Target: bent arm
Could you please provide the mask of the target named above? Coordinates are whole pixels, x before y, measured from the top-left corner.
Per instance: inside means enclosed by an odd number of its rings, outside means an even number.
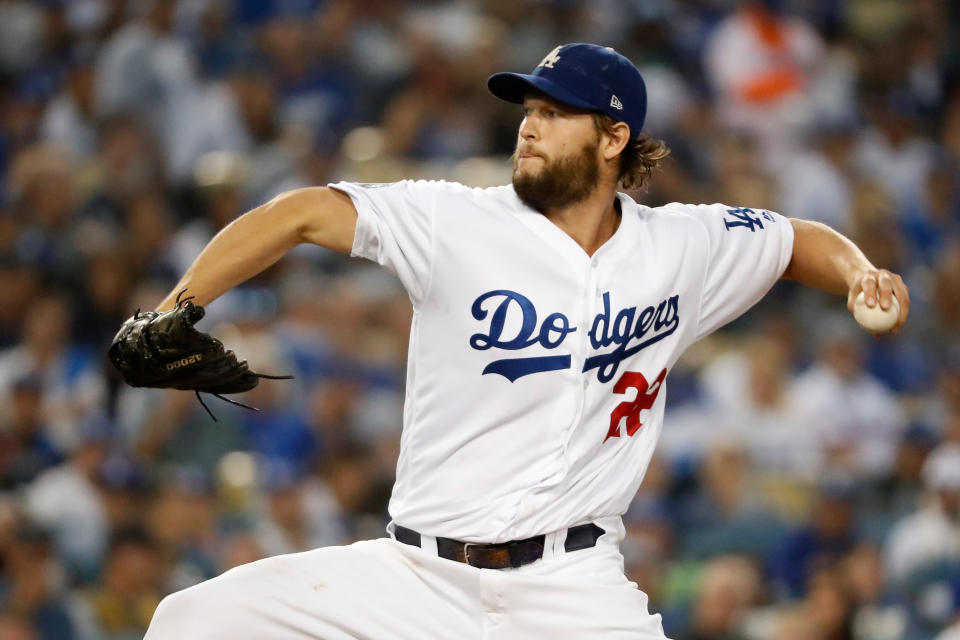
[[[802,284],[833,293],[847,293],[847,306],[852,312],[854,299],[863,290],[867,306],[872,307],[879,303],[884,310],[892,305],[891,295],[895,295],[900,305],[899,319],[892,331],[898,330],[905,322],[909,309],[909,292],[901,277],[885,269],[877,269],[853,242],[828,226],[817,222],[790,218],[794,231],[794,243],[791,260],[781,278],[798,281]]]
[[[349,196],[340,191],[326,187],[310,187],[286,192],[239,217],[217,233],[191,265],[176,286],[158,306],[157,311],[173,309],[178,292],[187,289],[198,305],[206,305],[230,289],[267,269],[298,244],[308,242],[347,254],[351,251],[357,219],[357,212]]]

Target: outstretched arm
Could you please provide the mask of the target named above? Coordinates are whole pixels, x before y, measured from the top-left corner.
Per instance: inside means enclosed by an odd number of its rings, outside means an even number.
[[[874,307],[878,302],[885,311],[891,306],[891,295],[895,295],[900,306],[899,319],[890,332],[896,332],[905,323],[909,310],[909,292],[901,277],[885,269],[877,269],[853,242],[824,224],[805,220],[790,219],[794,230],[794,243],[791,261],[781,278],[793,280],[812,287],[839,294],[846,293],[848,309],[853,310],[853,303],[858,294],[863,291],[867,307]]]
[[[198,305],[206,305],[230,289],[265,270],[298,244],[308,242],[344,253],[350,254],[358,214],[349,196],[340,191],[326,187],[310,187],[285,192],[238,218],[222,229],[208,244],[192,264],[176,286],[157,308],[158,312],[173,309],[178,292],[187,289]]]

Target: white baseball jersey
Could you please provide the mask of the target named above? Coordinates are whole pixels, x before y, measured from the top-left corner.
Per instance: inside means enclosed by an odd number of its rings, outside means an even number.
[[[772,212],[719,205],[670,205],[650,209],[619,193],[622,220],[615,234],[591,256],[557,226],[521,202],[511,186],[481,189],[448,182],[405,181],[386,185],[331,184],[350,195],[359,214],[352,254],[373,260],[398,274],[414,305],[409,354],[403,433],[390,512],[393,521],[427,535],[490,543],[526,538],[607,516],[618,516],[626,510],[644,475],[662,427],[667,374],[686,347],[743,313],[760,299],[784,271],[792,255],[793,229],[788,220]]]

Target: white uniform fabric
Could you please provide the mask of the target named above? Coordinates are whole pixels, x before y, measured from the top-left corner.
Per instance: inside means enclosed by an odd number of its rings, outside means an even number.
[[[549,220],[522,204],[510,186],[477,190],[448,182],[403,182],[386,185],[332,184],[351,196],[359,214],[352,254],[372,259],[398,275],[414,303],[401,450],[390,508],[392,522],[423,533],[422,549],[386,539],[275,557],[248,565],[166,598],[156,612],[146,640],[226,638],[308,639],[375,638],[516,640],[534,638],[665,638],[659,616],[648,613],[646,595],[626,578],[618,546],[625,533],[620,518],[638,488],[661,430],[666,374],[686,347],[750,308],[782,274],[792,254],[792,225],[775,213],[715,205],[646,208],[619,194],[622,217],[618,230],[592,257]],[[436,556],[435,536],[488,544],[542,535],[546,534],[544,558],[516,569],[479,569]],[[565,553],[566,528],[593,521],[606,532],[592,548]]]
[[[596,547],[564,554],[560,555],[515,569],[486,570],[454,562],[387,538],[269,558],[231,570],[218,577],[165,598],[156,613],[144,640],[221,640],[225,638],[267,640],[350,639],[431,640],[506,640],[607,638],[641,640],[662,640],[664,636],[659,615],[648,614],[647,596],[623,576],[623,560],[617,549],[623,528],[600,538]]]
[[[665,396],[664,376],[687,347],[753,306],[782,274],[792,254],[793,226],[778,214],[718,205],[670,205],[655,209],[639,206],[625,194],[618,195],[623,217],[615,234],[592,257],[547,218],[522,204],[511,186],[481,189],[445,182],[406,181],[387,185],[334,184],[351,196],[359,214],[352,254],[374,260],[399,275],[414,304],[402,440],[390,513],[396,523],[429,535],[486,543],[521,539],[624,512],[638,488],[661,430]]]

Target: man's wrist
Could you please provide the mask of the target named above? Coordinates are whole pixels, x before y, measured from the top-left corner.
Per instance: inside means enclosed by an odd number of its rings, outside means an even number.
[[[858,261],[854,263],[847,263],[846,268],[842,269],[841,273],[848,290],[852,290],[862,281],[864,277],[868,277],[871,275],[876,276],[878,269],[868,262]]]

